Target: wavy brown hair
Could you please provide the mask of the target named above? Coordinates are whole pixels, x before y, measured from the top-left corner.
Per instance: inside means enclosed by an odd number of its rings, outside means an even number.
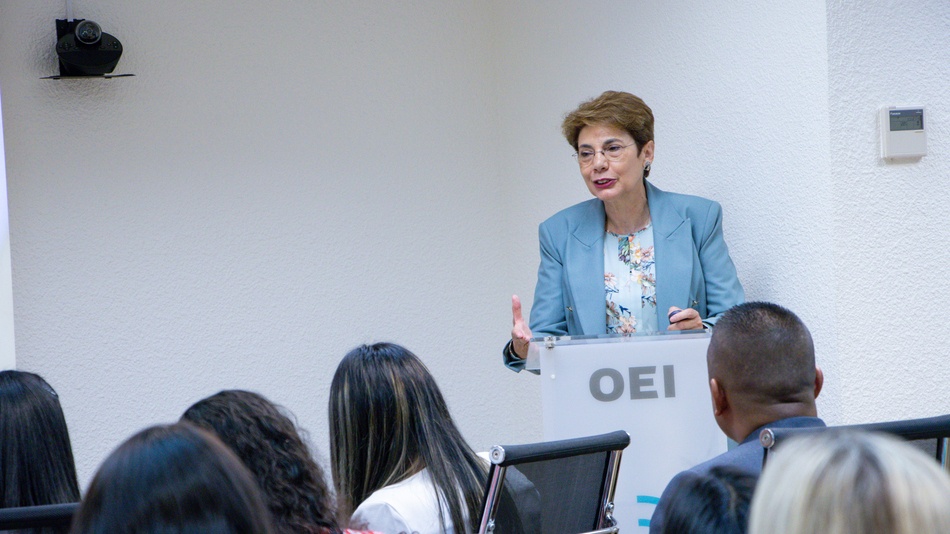
[[[291,414],[259,394],[242,390],[225,390],[195,403],[184,412],[182,419],[211,431],[230,447],[251,471],[264,493],[267,503],[279,532],[312,534],[339,531],[334,502],[322,469],[313,459],[305,441],[298,431]]]
[[[652,110],[641,98],[627,92],[607,91],[595,98],[584,102],[564,118],[562,125],[562,133],[570,145],[577,151],[580,131],[586,126],[599,125],[608,125],[627,131],[633,138],[639,151],[650,141],[654,140],[654,118]]]

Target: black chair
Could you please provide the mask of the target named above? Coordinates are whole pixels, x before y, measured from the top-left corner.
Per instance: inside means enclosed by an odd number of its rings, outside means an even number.
[[[0,509],[0,531],[49,527],[68,527],[72,520],[73,516],[79,507],[79,503],[66,503],[62,504],[43,505]]]
[[[620,531],[612,514],[614,497],[622,452],[630,443],[630,436],[622,430],[606,434],[573,439],[531,444],[492,447],[490,454],[491,463],[479,531],[480,534],[526,534],[615,533]]]
[[[860,430],[892,434],[911,442],[923,449],[934,454],[937,460],[945,470],[950,471],[950,462],[948,462],[948,454],[950,447],[950,414],[936,417],[865,424],[830,427],[784,428],[765,428],[760,433],[759,440],[765,451],[763,463],[767,462],[768,456],[773,449],[792,436],[828,430]]]

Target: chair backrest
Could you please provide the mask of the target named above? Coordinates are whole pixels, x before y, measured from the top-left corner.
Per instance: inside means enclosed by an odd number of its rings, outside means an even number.
[[[606,434],[565,440],[529,444],[492,447],[490,454],[491,463],[479,533],[512,534],[561,534],[595,532],[617,532],[616,522],[612,516],[613,500],[622,452],[629,445],[630,437],[624,430]]]
[[[950,445],[950,415],[944,415],[935,417],[865,424],[830,427],[788,428],[765,428],[760,433],[759,440],[765,451],[763,463],[767,462],[770,451],[792,436],[831,429],[860,430],[893,434],[913,443],[917,446],[934,455],[944,469],[950,471],[950,460],[948,456]]]
[[[50,527],[68,527],[72,520],[73,516],[78,509],[80,503],[66,503],[62,504],[43,505],[0,509],[0,531]]]

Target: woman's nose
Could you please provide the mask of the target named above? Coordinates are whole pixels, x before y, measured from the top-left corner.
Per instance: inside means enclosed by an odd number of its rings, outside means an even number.
[[[608,165],[608,159],[603,151],[596,151],[594,154],[592,164],[593,168],[598,169],[605,169]]]

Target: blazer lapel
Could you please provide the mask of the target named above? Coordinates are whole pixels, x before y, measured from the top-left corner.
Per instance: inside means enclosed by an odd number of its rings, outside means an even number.
[[[654,232],[654,240],[656,264],[656,289],[658,324],[660,330],[666,330],[669,325],[668,311],[671,306],[683,308],[691,306],[689,291],[692,279],[693,261],[693,245],[690,220],[676,211],[663,191],[658,189],[650,183],[645,181],[647,196]]]
[[[564,264],[567,269],[567,276],[572,298],[566,302],[573,303],[573,311],[567,311],[575,314],[584,335],[606,334],[606,328],[603,248],[604,244],[605,213],[603,203],[596,199],[589,202],[587,212],[579,218],[577,226],[573,229],[567,246]]]

